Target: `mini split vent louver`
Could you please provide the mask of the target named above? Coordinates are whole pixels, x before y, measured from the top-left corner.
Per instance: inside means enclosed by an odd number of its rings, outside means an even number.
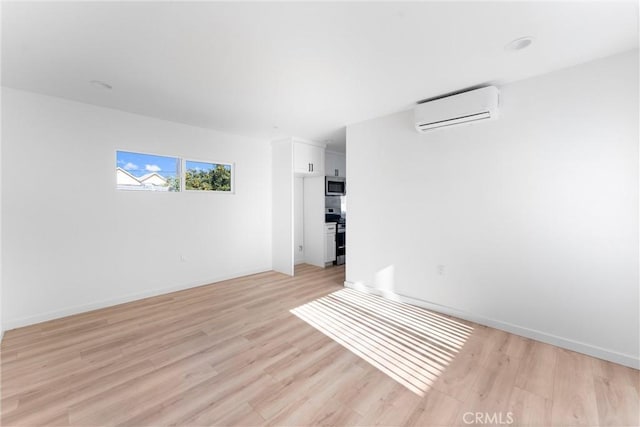
[[[414,108],[415,127],[418,132],[424,133],[434,129],[494,119],[498,117],[498,110],[499,90],[494,86],[486,87],[426,102],[418,105]]]

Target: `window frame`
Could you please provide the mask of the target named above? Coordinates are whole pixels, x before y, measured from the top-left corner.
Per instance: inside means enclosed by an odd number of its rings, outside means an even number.
[[[181,171],[182,173],[181,181],[182,191],[186,193],[203,193],[226,194],[236,195],[235,180],[235,170],[236,166],[235,162],[218,161],[208,160],[200,160],[193,158],[182,157]],[[195,190],[186,188],[186,182],[187,162],[193,162],[219,165],[230,166],[231,177],[230,178],[230,191],[212,190]]]
[[[142,190],[138,190],[131,188],[118,188],[117,175],[115,177],[115,187],[116,191],[134,192],[153,193],[180,193],[184,191],[184,183],[183,158],[179,156],[149,152],[137,151],[132,151],[132,149],[123,149],[115,148],[115,157],[116,173],[118,168],[120,168],[130,175],[137,177],[118,165],[118,152],[121,152],[134,154],[170,158],[176,159],[176,177],[179,177],[180,181],[179,190],[175,191],[168,190],[166,191],[151,190],[147,189]]]

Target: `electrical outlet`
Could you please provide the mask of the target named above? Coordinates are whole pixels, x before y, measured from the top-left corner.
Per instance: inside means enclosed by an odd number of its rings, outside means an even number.
[[[187,260],[186,256],[184,255],[180,255],[180,261],[182,262],[186,262]]]
[[[299,245],[298,248],[299,248],[299,252],[302,252],[303,250],[303,245]]]
[[[444,275],[445,271],[445,266],[443,265],[437,265],[437,271],[438,275]]]

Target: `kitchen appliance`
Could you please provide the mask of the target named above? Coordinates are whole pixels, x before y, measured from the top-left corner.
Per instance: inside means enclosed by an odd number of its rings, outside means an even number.
[[[340,221],[342,217],[340,210],[338,210],[334,208],[326,208],[325,211],[325,223],[331,223],[335,222],[336,223]]]
[[[343,222],[339,222],[337,226],[336,235],[336,259],[335,264],[340,265],[345,264],[346,258],[346,224]]]
[[[346,217],[342,213],[340,209],[331,207],[327,207],[325,210],[325,221],[327,224],[336,223],[335,230],[335,259],[334,264],[339,265],[345,264],[346,256]]]
[[[342,196],[346,194],[346,182],[345,178],[341,177],[325,176],[325,196]]]

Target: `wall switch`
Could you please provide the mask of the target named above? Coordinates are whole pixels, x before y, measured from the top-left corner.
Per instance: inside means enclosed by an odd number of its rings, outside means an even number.
[[[443,265],[437,265],[437,271],[438,275],[444,275],[445,270],[445,266]]]
[[[297,247],[299,248],[299,252],[302,252],[303,251],[303,247],[304,246],[300,245]]]
[[[182,255],[180,255],[180,261],[182,262],[186,262],[187,260],[186,256]]]

